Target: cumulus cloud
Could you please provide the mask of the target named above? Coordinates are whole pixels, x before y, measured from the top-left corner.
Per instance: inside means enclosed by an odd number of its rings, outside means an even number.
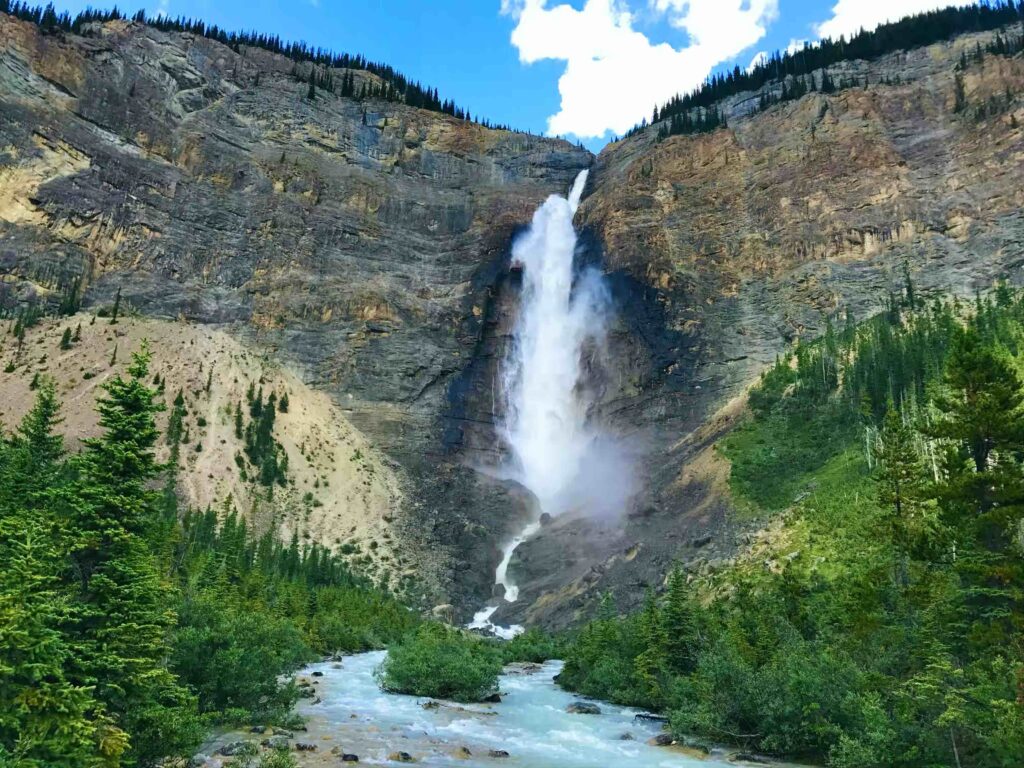
[[[502,10],[517,20],[511,39],[523,63],[529,64],[546,59],[566,61],[565,73],[559,78],[560,110],[548,120],[550,134],[573,134],[580,137],[600,137],[610,130],[619,134],[649,115],[653,106],[699,85],[717,64],[728,60],[760,41],[778,11],[778,0],[649,0],[648,10],[688,35],[688,44],[677,48],[667,43],[655,43],[635,28],[635,17],[628,4],[620,0],[587,0],[580,11],[565,3],[550,5],[548,0],[502,0]]]
[[[897,20],[906,16],[950,6],[950,0],[838,0],[832,10],[832,17],[814,26],[814,30],[819,37],[837,38],[841,35],[849,37],[862,29],[871,30],[883,23]]]

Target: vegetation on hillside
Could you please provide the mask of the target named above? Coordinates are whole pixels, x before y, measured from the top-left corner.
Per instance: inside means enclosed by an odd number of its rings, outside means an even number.
[[[746,70],[737,66],[731,71],[713,75],[702,85],[690,93],[677,95],[653,111],[651,125],[659,124],[659,138],[671,135],[706,132],[726,124],[718,106],[723,99],[745,92],[755,92],[772,84],[778,84],[779,90],[764,94],[754,110],[762,110],[782,101],[794,100],[815,89],[825,92],[868,85],[863,79],[843,78],[835,80],[826,72],[816,78],[813,73],[844,61],[875,59],[887,54],[933,44],[962,34],[992,30],[1024,21],[1024,0],[998,0],[990,3],[967,4],[921,13],[881,25],[872,30],[863,30],[847,39],[826,39],[805,45],[802,49],[784,53],[778,52]],[[989,52],[1011,56],[1019,50],[1010,39],[1003,39],[1003,44]],[[647,127],[647,120],[630,130],[629,135]]]
[[[61,416],[53,381],[39,379],[35,406],[17,429],[0,438],[0,765],[22,768],[155,765],[166,755],[187,755],[213,722],[280,721],[296,698],[295,689],[277,679],[319,652],[364,650],[395,641],[419,624],[417,618],[388,595],[373,589],[324,548],[280,543],[272,531],[257,538],[231,509],[180,512],[173,491],[173,465],[163,467],[154,457],[159,436],[154,417],[164,408],[157,389],[147,385],[149,358],[146,349],[135,355],[126,377],[116,376],[105,383],[97,402],[102,436],[86,441],[82,452],[68,456],[55,429]]]
[[[748,420],[722,446],[732,465],[732,491],[765,511],[787,508],[784,527],[746,557],[702,580],[674,570],[662,595],[651,595],[640,614],[618,618],[610,599],[570,645],[560,683],[586,694],[665,711],[675,737],[739,744],[751,749],[849,768],[942,766],[985,767],[1020,765],[1024,752],[1024,540],[1024,295],[1005,286],[970,307],[951,300],[924,305],[908,280],[906,294],[875,319],[828,332],[817,343],[802,345],[767,372],[751,396]]]

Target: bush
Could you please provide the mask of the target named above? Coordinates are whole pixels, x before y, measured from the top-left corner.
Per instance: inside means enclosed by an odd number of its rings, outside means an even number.
[[[519,662],[525,662],[542,663],[548,660],[562,658],[564,649],[563,642],[537,628],[532,628],[517,636],[510,641],[499,645],[504,663]]]
[[[422,624],[418,630],[390,649],[388,657],[376,673],[378,682],[384,691],[466,702],[482,701],[497,692],[498,676],[503,668],[500,650],[491,642],[440,624]]]

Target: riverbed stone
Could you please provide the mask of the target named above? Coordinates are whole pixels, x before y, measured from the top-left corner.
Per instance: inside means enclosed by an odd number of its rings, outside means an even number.
[[[409,752],[400,751],[389,753],[388,760],[392,762],[407,763],[413,763],[417,761]]]
[[[261,745],[270,749],[289,749],[289,738],[279,734],[277,734],[265,739],[261,742]]]
[[[493,749],[488,751],[488,756],[492,758],[506,758],[510,757],[510,753],[508,751],[499,749]]]
[[[566,712],[573,714],[598,715],[602,714],[599,706],[590,702],[581,702],[577,701],[570,704],[566,707]]]
[[[250,746],[253,742],[242,741],[238,740],[222,745],[217,751],[218,754],[226,756],[234,756],[242,754],[253,747]]]
[[[672,745],[674,741],[671,735],[666,733],[658,734],[650,739],[647,743],[653,746],[658,746],[663,747]]]

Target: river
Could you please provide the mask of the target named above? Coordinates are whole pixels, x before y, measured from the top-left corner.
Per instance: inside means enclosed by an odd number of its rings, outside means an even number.
[[[294,742],[317,747],[314,751],[294,752],[303,766],[340,765],[341,753],[357,755],[361,764],[396,765],[400,762],[389,757],[403,751],[418,765],[435,766],[534,768],[719,768],[737,763],[725,761],[726,753],[705,758],[674,747],[656,747],[646,742],[661,731],[658,724],[635,719],[639,711],[597,702],[602,714],[569,714],[565,708],[578,699],[552,682],[562,663],[553,660],[524,673],[528,665],[511,665],[500,679],[501,702],[496,704],[431,704],[429,699],[381,692],[372,674],[386,656],[381,651],[345,657],[342,661],[318,663],[305,668],[299,678],[313,683],[320,701],[304,699],[297,710],[307,719],[308,732],[296,733]],[[507,757],[491,756],[492,749],[507,752]]]

